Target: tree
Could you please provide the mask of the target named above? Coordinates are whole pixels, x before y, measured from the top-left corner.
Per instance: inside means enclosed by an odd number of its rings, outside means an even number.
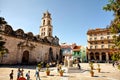
[[[108,4],[102,8],[107,11],[113,11],[114,13],[114,19],[111,23],[109,28],[112,33],[115,34],[119,34],[117,36],[113,36],[114,40],[115,41],[113,41],[115,45],[114,48],[115,50],[116,48],[116,53],[115,51],[112,57],[113,60],[120,62],[120,0],[108,0],[109,4]],[[118,66],[119,70],[120,68],[120,63]]]
[[[5,42],[4,43],[3,38],[0,36],[0,52],[1,64],[3,62],[3,58],[4,54],[8,53],[8,49],[4,47],[6,46],[4,46]],[[7,23],[4,18],[0,17],[0,33],[1,35],[2,30],[1,29],[2,24],[7,24]]]
[[[4,46],[5,43],[2,39],[2,37],[0,37],[0,54],[1,62],[2,64],[4,54],[8,53],[8,48],[7,50]]]

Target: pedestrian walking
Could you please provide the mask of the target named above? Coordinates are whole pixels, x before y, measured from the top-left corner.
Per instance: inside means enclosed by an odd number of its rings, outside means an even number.
[[[79,63],[79,60],[76,61],[78,62],[76,62],[79,69],[81,69],[81,67]]]
[[[35,74],[36,80],[40,80],[39,70],[40,71],[37,66]]]
[[[112,64],[113,67],[115,67],[115,61],[113,61]]]
[[[22,78],[24,75],[24,73],[23,75],[24,70],[22,66],[22,70],[20,71],[21,73]]]
[[[17,75],[17,80],[19,80],[21,73],[20,68],[18,68]]]
[[[12,69],[10,75],[9,73],[10,79],[11,80],[13,80],[13,71]]]
[[[30,72],[29,70],[27,74],[26,72],[26,76],[27,80],[30,80]]]

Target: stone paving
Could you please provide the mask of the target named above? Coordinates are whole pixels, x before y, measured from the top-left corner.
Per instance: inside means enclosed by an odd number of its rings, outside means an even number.
[[[100,65],[101,69],[102,69],[100,73],[98,73],[97,69],[96,71],[97,65],[98,64],[94,63],[94,77],[91,77],[90,75],[90,71],[89,73],[90,68],[88,63],[82,63],[80,64],[82,69],[80,70],[75,67],[71,68],[67,69],[69,68],[63,67],[64,70],[65,68],[65,74],[64,72],[63,77],[59,76],[59,74],[56,69],[55,67],[49,69],[51,70],[50,76],[46,76],[45,69],[45,68],[42,69],[40,73],[41,79],[42,80],[120,80],[120,70],[119,70],[115,67],[112,66],[112,64],[106,63],[100,63]],[[18,67],[22,67],[20,66],[10,66],[6,67],[0,67],[0,80],[9,80],[9,74],[12,69],[14,70],[14,79],[12,80],[16,80],[17,71]],[[35,76],[35,66],[23,66],[24,70],[24,77],[25,75],[26,74],[28,70],[30,70],[31,80],[36,80],[34,74]]]

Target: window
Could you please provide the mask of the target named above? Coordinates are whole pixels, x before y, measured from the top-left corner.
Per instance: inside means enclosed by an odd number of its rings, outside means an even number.
[[[97,44],[97,42],[94,43]]]
[[[107,32],[107,35],[110,35],[110,32]]]
[[[92,36],[92,34],[89,35]]]
[[[88,39],[91,41],[92,39],[93,38]]]
[[[100,42],[103,44],[104,44],[104,42]]]
[[[109,40],[108,43],[111,43]]]
[[[108,48],[112,47],[110,46],[112,45],[108,45]]]
[[[96,38],[95,36],[94,40],[98,39]]]
[[[44,30],[45,32],[45,27]]]
[[[110,36],[107,36],[107,39],[110,39]]]
[[[97,46],[95,46],[95,49],[97,49]]]
[[[94,36],[97,36],[97,34],[94,34]]]
[[[101,45],[102,50],[104,47],[104,45]]]
[[[92,42],[89,43],[92,44]]]
[[[92,46],[90,46],[90,49],[92,49]]]
[[[50,32],[49,35],[50,36],[51,36]]]
[[[49,28],[49,31],[51,31],[51,28]]]
[[[45,25],[45,20],[43,20],[43,25]]]
[[[44,31],[44,35],[45,37],[45,33]]]
[[[103,40],[103,37],[101,37],[101,40]]]
[[[48,22],[48,25],[50,25],[50,19]]]

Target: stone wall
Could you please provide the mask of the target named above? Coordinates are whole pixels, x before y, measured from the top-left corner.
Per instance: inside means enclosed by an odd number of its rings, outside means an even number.
[[[50,54],[49,56],[50,52],[50,48],[51,48],[53,55],[55,61],[56,59],[56,55],[59,55],[60,53],[60,46],[56,45],[51,45],[46,43],[42,43],[28,40],[18,38],[6,35],[0,34],[0,37],[1,35],[3,39],[6,43],[5,42],[5,47],[8,49],[9,53],[4,55],[6,56],[3,57],[3,64],[14,64],[23,63],[22,61],[23,57],[23,53],[26,51],[28,52],[29,56],[28,63],[34,63],[38,62],[43,61],[49,62],[49,58]]]

